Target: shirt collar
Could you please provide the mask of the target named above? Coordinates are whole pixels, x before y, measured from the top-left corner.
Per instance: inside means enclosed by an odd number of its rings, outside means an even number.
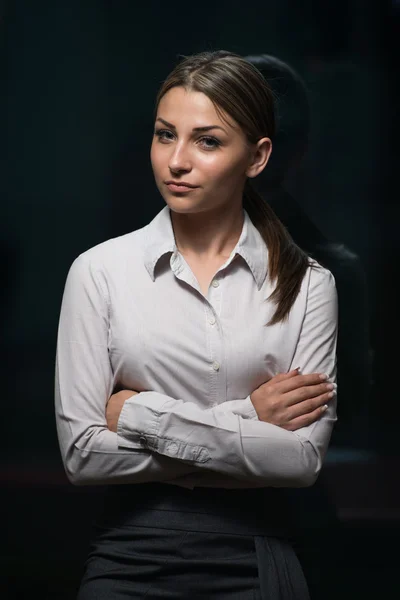
[[[174,233],[172,225],[169,206],[165,206],[145,228],[144,257],[144,264],[149,274],[153,281],[155,280],[155,268],[157,263],[162,256],[169,252],[174,253],[178,252],[175,241]],[[257,285],[259,291],[267,275],[268,259],[268,251],[261,235],[252,222],[246,210],[243,209],[244,215],[244,223],[240,237],[231,255],[232,257],[237,253],[244,259],[250,269]]]

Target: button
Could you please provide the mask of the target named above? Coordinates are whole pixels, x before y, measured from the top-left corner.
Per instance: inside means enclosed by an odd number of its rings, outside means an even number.
[[[215,279],[212,282],[212,286],[215,288],[219,287],[219,281]]]
[[[209,319],[209,323],[210,325],[214,325],[216,321],[214,317],[211,316]]]
[[[139,441],[142,446],[146,447],[148,442],[147,441],[146,437],[142,436],[140,436]]]
[[[176,443],[171,443],[168,447],[168,453],[171,455],[176,455],[177,451],[178,451],[178,447]]]
[[[212,364],[214,370],[217,371],[220,369],[220,364],[218,362],[214,362],[213,365]]]

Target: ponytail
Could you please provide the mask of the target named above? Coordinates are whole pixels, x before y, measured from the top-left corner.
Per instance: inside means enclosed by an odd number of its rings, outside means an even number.
[[[286,229],[272,209],[262,197],[252,186],[248,179],[244,188],[243,207],[262,237],[268,249],[269,259],[268,263],[269,275],[272,281],[276,281],[276,287],[268,299],[276,304],[276,309],[274,315],[266,325],[272,325],[283,321],[287,318],[300,290],[302,281],[310,264],[309,256],[297,246]]]

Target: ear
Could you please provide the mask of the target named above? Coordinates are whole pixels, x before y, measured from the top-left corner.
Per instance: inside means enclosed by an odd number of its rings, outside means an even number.
[[[272,143],[270,138],[264,137],[257,142],[251,152],[251,156],[250,163],[247,169],[246,174],[248,178],[253,178],[263,171],[270,157],[272,150]]]

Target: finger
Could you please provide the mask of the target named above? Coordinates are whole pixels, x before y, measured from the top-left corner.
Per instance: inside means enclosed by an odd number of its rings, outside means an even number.
[[[304,387],[308,386],[319,385],[327,381],[325,374],[317,373],[311,373],[313,374],[301,375],[299,374],[291,377],[291,378],[279,382],[279,392],[283,394]]]
[[[295,431],[304,427],[306,427],[312,424],[321,418],[325,413],[328,407],[326,404],[319,407],[310,413],[303,415],[292,420],[283,427],[287,430],[291,431]]]
[[[330,391],[319,395],[314,398],[303,401],[291,406],[289,410],[290,420],[292,420],[301,416],[309,414],[316,410],[330,401],[335,395],[334,391]]]
[[[329,383],[319,383],[321,384],[305,386],[292,391],[293,392],[287,392],[282,398],[286,406],[293,406],[298,404],[302,404],[319,396],[336,390],[335,384]]]

